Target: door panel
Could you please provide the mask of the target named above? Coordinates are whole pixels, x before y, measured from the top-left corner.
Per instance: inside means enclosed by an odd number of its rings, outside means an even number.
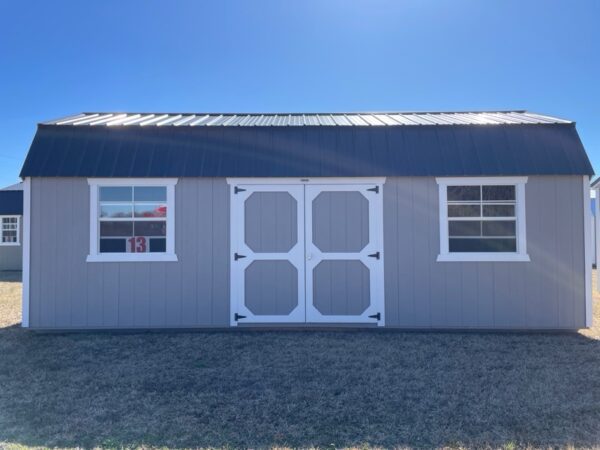
[[[232,261],[231,265],[232,325],[240,323],[363,323],[384,325],[383,287],[382,214],[382,185],[367,184],[295,185],[232,185],[231,204]]]
[[[231,285],[232,299],[232,324],[237,324],[238,319],[244,323],[305,322],[304,241],[304,194],[302,185],[237,185],[232,190],[231,228],[232,232],[232,281]]]
[[[306,310],[307,322],[354,323],[373,323],[384,325],[383,293],[382,210],[381,186],[365,185],[307,185],[305,189],[306,253]]]

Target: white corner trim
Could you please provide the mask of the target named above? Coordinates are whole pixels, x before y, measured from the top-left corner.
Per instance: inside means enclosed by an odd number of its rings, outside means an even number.
[[[259,177],[228,177],[226,179],[228,184],[233,185],[279,185],[302,184],[317,184],[321,185],[350,184],[354,185],[367,184],[384,184],[387,177],[267,177],[263,178]]]
[[[436,262],[531,262],[527,253],[525,187],[529,177],[435,177],[438,185],[439,205],[439,220],[440,252],[437,258]],[[449,248],[447,205],[447,187],[455,185],[505,185],[515,185],[516,202],[517,252],[513,253],[460,252],[450,253]]]
[[[23,258],[22,281],[22,321],[21,325],[24,329],[29,327],[30,311],[30,260],[31,212],[31,178],[28,177],[23,180],[23,198],[24,202],[23,219]]]
[[[592,284],[592,271],[591,226],[591,209],[589,201],[590,194],[589,187],[589,176],[585,175],[582,177],[583,189],[584,228],[584,260],[585,298],[585,324],[589,329],[593,324]]]
[[[598,185],[594,188],[596,191],[595,205],[596,209],[595,232],[596,239],[595,242],[595,248],[596,262],[597,272],[600,268],[600,243],[597,238],[600,234],[600,221],[599,219],[600,215],[599,210],[600,212],[600,185]],[[596,287],[596,291],[600,293],[600,284],[597,280]]]
[[[90,187],[90,230],[89,253],[85,262],[173,262],[178,261],[175,251],[175,186],[178,182],[178,178],[88,178],[88,183]],[[167,190],[167,218],[166,253],[99,253],[98,244],[99,240],[98,219],[98,190],[100,186],[165,186]]]

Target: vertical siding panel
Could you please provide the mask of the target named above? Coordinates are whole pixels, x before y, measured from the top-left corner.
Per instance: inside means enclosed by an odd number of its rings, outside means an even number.
[[[135,323],[135,277],[135,263],[120,263],[118,266],[119,274],[118,278],[119,288],[119,313],[118,311],[119,326],[122,327],[129,328],[134,327]]]
[[[524,264],[525,274],[527,279],[526,288],[526,326],[536,327],[551,326],[556,316],[556,312],[548,288],[547,276],[554,253],[548,254],[548,248],[557,237],[548,234],[548,230],[555,218],[554,205],[554,189],[541,178],[530,178],[525,187],[526,197],[527,231],[526,229],[527,246],[530,262]]]
[[[104,285],[103,280],[103,271],[104,267],[103,263],[88,263],[86,267],[87,271],[87,298],[87,326],[92,327],[101,327],[103,324],[103,289]]]
[[[511,308],[510,265],[514,263],[506,262],[494,263],[494,312],[495,326],[497,327],[510,328],[514,326],[514,319],[513,312]]]
[[[540,293],[539,302],[533,312],[540,326],[558,327],[559,307],[557,276],[557,261],[563,257],[558,252],[557,231],[558,215],[563,213],[557,204],[558,198],[558,178],[550,177],[541,177],[536,184],[537,197],[532,201],[539,201],[545,205],[537,210],[540,215],[540,226],[537,233],[532,236],[536,241],[535,245],[539,248],[538,257],[538,273],[540,277]]]
[[[213,296],[214,302],[212,320],[212,325],[223,326],[229,326],[230,304],[230,291],[229,287],[230,271],[230,208],[229,187],[224,178],[213,179],[213,201],[212,205],[213,227],[213,262],[214,266],[213,275]]]
[[[86,281],[87,273],[87,264],[86,259],[89,253],[89,187],[86,179],[70,179],[72,198],[69,208],[72,212],[71,224],[72,223],[70,240],[68,270],[70,274],[69,287],[70,292],[71,326],[78,328],[84,328],[87,324],[87,285]]]
[[[493,263],[482,263],[477,265],[477,288],[478,310],[478,327],[491,328],[494,326],[494,280]]]
[[[445,288],[446,300],[445,304],[446,318],[446,326],[453,327],[458,327],[462,325],[462,298],[463,294],[462,287],[462,272],[465,263],[458,262],[451,262],[449,263],[443,263],[445,270]]]
[[[55,209],[54,213],[56,218],[54,239],[53,264],[54,269],[55,297],[55,319],[54,326],[63,328],[71,326],[70,316],[69,287],[70,271],[68,265],[68,260],[69,252],[73,245],[72,238],[72,230],[73,226],[72,213],[72,207],[62,208],[63,204],[72,205],[71,191],[72,192],[71,180],[65,179],[59,181],[56,185]]]
[[[432,212],[436,206],[431,200],[431,191],[433,187],[429,178],[415,178],[413,185],[413,224],[412,229],[413,233],[412,274],[414,289],[414,326],[421,327],[428,327],[430,324],[430,306],[431,266],[430,251],[431,237],[428,232],[433,215]]]
[[[397,178],[388,178],[383,188],[383,210],[384,232],[384,266],[385,318],[386,326],[398,326],[398,304],[399,300],[398,277],[398,260],[399,254],[398,249],[399,243],[397,213],[398,208],[397,199]]]
[[[195,242],[202,238],[199,229],[197,220],[199,215],[204,209],[198,200],[199,179],[184,179],[180,181],[185,188],[180,191],[180,195],[176,196],[176,222],[180,221],[182,228],[180,233],[176,235],[179,262],[182,268],[182,302],[181,309],[182,318],[181,325],[189,327],[196,325],[197,309],[197,281],[198,273],[196,261],[197,253]]]
[[[414,247],[413,214],[413,201],[412,184],[413,182],[411,178],[403,178],[399,180],[398,189],[398,210],[397,212],[399,245],[398,250],[398,278],[400,297],[399,295],[398,326],[412,326],[414,323],[414,290],[413,263]]]
[[[462,288],[462,303],[461,307],[462,315],[462,325],[466,327],[474,327],[478,326],[478,300],[477,296],[478,288],[478,263],[464,263],[463,267],[461,284]]]
[[[198,288],[197,303],[197,323],[203,325],[211,325],[212,321],[212,312],[214,297],[214,293],[212,281],[215,268],[214,263],[214,246],[216,245],[213,241],[213,204],[215,200],[213,197],[213,179],[198,179],[197,220],[196,239],[197,243],[196,266],[197,290]],[[226,224],[222,224],[219,226],[226,226]]]
[[[43,192],[38,219],[43,222],[41,231],[42,235],[40,240],[41,278],[42,287],[41,292],[42,298],[40,311],[41,319],[40,325],[43,327],[54,327],[56,323],[56,312],[55,308],[56,298],[56,291],[57,265],[55,261],[57,250],[57,239],[58,233],[57,226],[58,202],[57,183],[55,179],[46,179],[41,187]]]
[[[102,325],[105,327],[117,327],[119,324],[119,263],[94,263],[96,265],[101,264],[103,272],[102,277],[103,287],[102,291],[103,315]]]
[[[148,299],[150,303],[150,325],[153,327],[166,327],[166,305],[168,298],[167,299],[166,282],[166,265],[171,263],[165,263],[155,262],[149,264],[150,268],[150,291]]]
[[[134,267],[134,326],[141,327],[148,327],[151,325],[150,318],[150,263],[132,263]]]

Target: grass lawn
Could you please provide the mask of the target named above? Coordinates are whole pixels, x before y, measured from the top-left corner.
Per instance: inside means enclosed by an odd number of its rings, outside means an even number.
[[[272,447],[348,446],[408,447],[501,447],[600,446],[600,333],[598,328],[575,334],[410,333],[357,331],[144,333],[113,335],[106,333],[66,334],[37,334],[19,329],[21,287],[17,276],[4,275],[0,287],[0,447]],[[596,315],[600,314],[600,297],[596,296]]]

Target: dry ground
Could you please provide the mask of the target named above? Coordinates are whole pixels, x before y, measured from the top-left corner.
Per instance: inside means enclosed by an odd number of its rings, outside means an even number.
[[[411,447],[549,447],[553,446],[600,447],[600,330],[596,329],[574,334],[409,333],[360,331],[143,333],[112,335],[107,333],[63,334],[37,334],[20,329],[20,284],[16,276],[0,282],[0,446],[20,448],[32,446],[85,447],[271,447],[349,446]],[[596,297],[596,316],[600,315],[600,297]]]

